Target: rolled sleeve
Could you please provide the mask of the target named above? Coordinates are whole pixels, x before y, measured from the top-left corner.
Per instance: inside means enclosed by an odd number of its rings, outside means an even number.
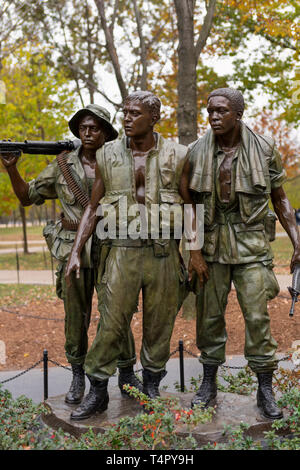
[[[48,199],[54,199],[58,198],[55,184],[56,180],[57,166],[56,162],[54,161],[47,166],[35,179],[29,182],[29,189],[28,194],[29,198],[33,204],[40,205],[44,203]]]
[[[29,182],[28,196],[32,204],[40,205],[44,203],[45,201],[45,199],[40,196],[36,188],[36,180],[33,180]]]

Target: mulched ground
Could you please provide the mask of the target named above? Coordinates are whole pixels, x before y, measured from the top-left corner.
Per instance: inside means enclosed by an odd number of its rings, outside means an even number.
[[[41,360],[44,348],[48,350],[49,358],[63,365],[67,365],[64,353],[64,325],[63,320],[64,316],[62,300],[57,300],[34,302],[19,307],[5,306],[0,306],[0,340],[5,341],[6,351],[6,365],[0,365],[0,370],[15,370],[26,369]],[[291,302],[288,292],[281,292],[278,297],[269,303],[269,309],[272,333],[278,344],[278,352],[286,352],[290,350],[293,342],[300,339],[300,305],[296,304],[295,314],[293,318],[288,317]],[[241,311],[237,301],[235,291],[230,293],[226,314],[228,338],[226,353],[228,355],[243,354],[244,340],[244,323]],[[187,350],[194,354],[200,353],[195,344],[195,320],[183,318],[181,311],[177,317],[171,343],[171,352],[178,348],[178,341],[182,339]],[[135,336],[137,356],[141,347],[142,316],[140,312],[134,315],[132,322],[132,329]],[[90,342],[94,338],[99,316],[97,311],[96,296],[94,296],[92,319],[90,329]],[[50,366],[55,365],[50,362]]]

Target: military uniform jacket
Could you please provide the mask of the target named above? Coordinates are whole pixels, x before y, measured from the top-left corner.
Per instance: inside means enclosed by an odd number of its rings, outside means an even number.
[[[269,225],[273,223],[274,231],[276,216],[269,208],[269,201],[271,190],[282,185],[285,180],[285,174],[279,153],[275,146],[273,139],[256,134],[243,123],[241,123],[241,141],[233,161],[231,179],[231,194],[229,203],[223,205],[220,200],[219,168],[225,155],[217,146],[213,132],[209,130],[204,136],[189,146],[188,157],[191,165],[190,182],[190,188],[194,193],[196,202],[204,205],[204,244],[202,251],[206,260],[210,262],[218,262],[226,264],[239,264],[260,261],[267,262],[274,257],[270,245]]]
[[[154,205],[160,205],[161,211],[168,210],[170,205],[177,205],[179,210],[182,210],[183,200],[179,193],[179,189],[180,179],[187,156],[187,147],[165,139],[160,135],[156,133],[156,147],[151,150],[147,156],[146,160],[145,177],[145,204],[148,215],[148,222],[151,217],[151,212]],[[105,187],[105,194],[99,203],[103,204],[118,205],[122,197],[126,197],[128,212],[130,214],[130,206],[137,204],[136,195],[134,167],[134,158],[131,150],[128,145],[128,141],[126,137],[106,144],[96,152],[96,158]],[[117,226],[121,225],[121,214],[117,215]],[[130,223],[134,217],[129,215],[126,222]]]
[[[76,200],[73,194],[69,188],[56,160],[54,160],[33,180],[29,184],[29,197],[32,203],[39,205],[43,204],[48,199],[59,199],[65,218],[74,222],[80,222],[84,209]],[[67,261],[71,251],[76,234],[76,232],[64,229],[59,220],[57,223],[49,222],[43,231],[49,248],[54,258],[60,261]],[[85,173],[79,157],[81,147],[68,154],[67,163],[70,167],[74,178],[84,191],[89,194],[91,185]],[[81,267],[93,267],[91,256],[92,237],[90,237],[83,249],[81,257]]]

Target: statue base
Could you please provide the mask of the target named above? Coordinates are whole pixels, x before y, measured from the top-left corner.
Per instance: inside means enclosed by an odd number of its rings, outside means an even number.
[[[216,403],[216,413],[210,423],[197,425],[193,430],[192,434],[200,446],[205,445],[210,442],[223,443],[227,442],[227,436],[223,434],[225,424],[233,428],[237,428],[241,422],[249,424],[249,427],[245,434],[256,440],[260,440],[264,438],[264,432],[271,431],[272,421],[262,416],[256,404],[256,399],[255,394],[248,396],[218,392]],[[78,421],[74,421],[70,419],[70,412],[79,405],[70,405],[64,402],[64,395],[49,398],[44,404],[49,408],[50,413],[42,416],[43,423],[56,430],[60,428],[76,437],[78,437],[92,428],[95,433],[104,432],[108,429],[111,424],[116,423],[122,418],[126,416],[134,417],[139,413],[143,413],[143,408],[136,400],[122,396],[118,387],[109,387],[109,394],[110,399],[107,411],[101,413],[97,413],[89,419]],[[182,408],[189,409],[193,393],[179,393],[161,392],[161,397],[172,397],[179,398]],[[184,437],[190,434],[184,425],[178,424],[176,427],[176,433],[180,436]],[[287,429],[284,434],[289,434]]]

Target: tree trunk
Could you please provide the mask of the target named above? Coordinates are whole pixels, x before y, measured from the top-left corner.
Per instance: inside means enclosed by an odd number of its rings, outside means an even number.
[[[195,38],[194,25],[194,14],[195,0],[174,0],[175,10],[176,10],[179,39],[178,52],[178,104],[177,117],[179,142],[185,146],[197,139],[197,64],[201,53],[206,44],[211,31],[217,1],[213,0],[207,1],[206,11],[201,30],[197,38]]]
[[[142,72],[140,80],[140,86],[141,90],[147,90],[147,79],[148,75],[147,66],[147,50],[144,36],[143,35],[143,24],[140,10],[137,4],[137,0],[133,0],[135,14],[137,26],[138,33],[140,41],[140,48],[141,62]]]
[[[88,68],[88,74],[89,84],[94,82],[94,63],[92,55],[91,42],[87,40],[87,44]],[[86,22],[87,28],[87,38],[91,37],[90,23],[89,18],[89,9],[88,2],[86,2],[85,7]],[[88,85],[88,89],[90,98],[90,104],[94,104],[94,87],[90,85]]]
[[[51,218],[54,222],[56,218],[56,201],[54,198],[51,202]]]
[[[197,92],[196,57],[194,41],[194,0],[174,0],[177,17],[177,23],[179,36],[178,55],[178,104],[177,117],[179,142],[185,146],[197,139]]]
[[[24,254],[29,254],[28,248],[27,235],[26,217],[25,208],[21,205],[19,205],[19,209],[22,223],[23,235],[23,240]]]
[[[197,139],[197,64],[201,53],[205,45],[211,30],[216,3],[216,0],[210,0],[207,6],[207,12],[199,35],[197,41],[195,40],[194,21],[194,14],[195,0],[174,0],[174,3],[176,11],[179,40],[178,51],[178,76],[177,80],[178,98],[178,104],[177,117],[179,142],[184,145],[188,145]],[[193,317],[196,311],[194,294],[190,293],[185,300],[183,304],[183,312],[185,317]],[[184,250],[185,238],[181,244],[184,262],[188,267],[189,259],[189,251]]]

